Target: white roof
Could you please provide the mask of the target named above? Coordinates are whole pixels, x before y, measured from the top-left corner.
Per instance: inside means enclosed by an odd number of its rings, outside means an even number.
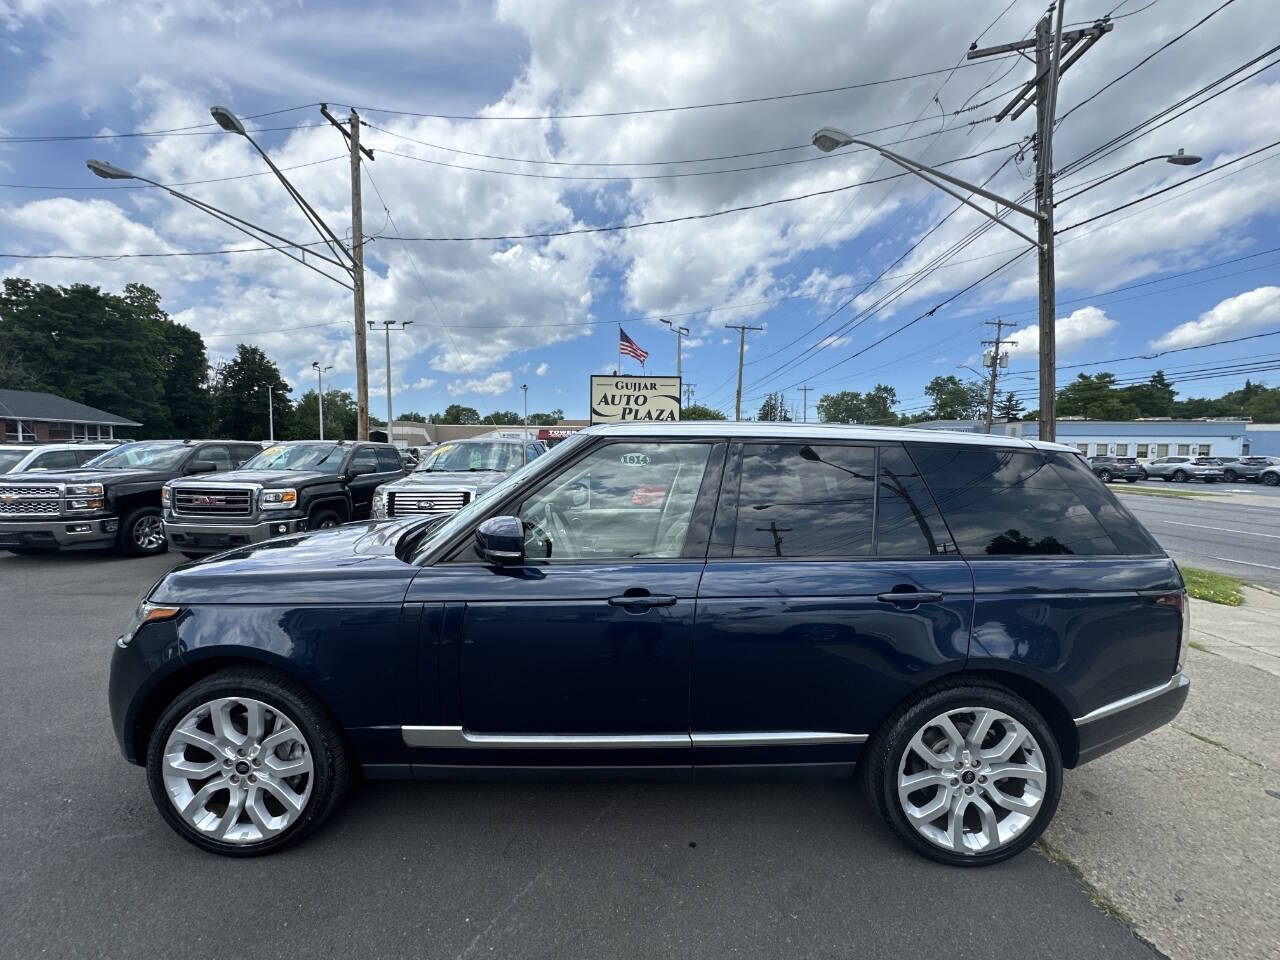
[[[674,422],[641,421],[624,423],[598,424],[582,429],[582,433],[621,436],[675,438],[685,436],[715,436],[772,439],[802,439],[819,440],[830,439],[951,444],[1011,448],[1054,450],[1077,453],[1077,448],[1067,445],[998,435],[916,428],[814,423],[744,421],[688,421]]]

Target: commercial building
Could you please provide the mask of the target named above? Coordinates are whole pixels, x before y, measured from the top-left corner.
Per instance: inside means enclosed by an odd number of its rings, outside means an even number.
[[[1272,430],[1253,432],[1260,426],[1269,428],[1276,425],[1254,425],[1245,420],[1231,419],[1180,420],[1154,418],[1129,421],[1100,421],[1068,418],[1057,421],[1057,442],[1074,446],[1087,456],[1108,455],[1134,457],[1144,460],[1168,456],[1238,456],[1268,452],[1259,448],[1258,443],[1280,445],[1280,433]],[[995,422],[992,433],[1031,439],[1038,438],[1038,423],[1031,421]],[[966,420],[920,422],[917,426],[929,429],[983,432],[983,421]]]
[[[0,421],[4,429],[4,443],[40,443],[62,441],[115,439],[117,428],[129,428],[141,426],[138,422],[49,393],[6,389],[0,389]]]

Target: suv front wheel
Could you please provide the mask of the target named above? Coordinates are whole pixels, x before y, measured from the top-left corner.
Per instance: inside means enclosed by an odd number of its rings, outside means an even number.
[[[930,859],[956,866],[983,866],[1010,858],[1034,843],[1053,817],[1061,791],[1062,765],[1057,742],[1040,714],[1024,700],[1000,688],[958,680],[948,682],[898,708],[870,742],[860,766],[864,786],[878,812],[908,845]]]

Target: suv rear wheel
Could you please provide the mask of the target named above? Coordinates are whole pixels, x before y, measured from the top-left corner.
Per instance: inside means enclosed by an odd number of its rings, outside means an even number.
[[[1265,473],[1261,475],[1261,480],[1265,485],[1274,486],[1280,485],[1280,473],[1271,472],[1273,473]]]
[[[1112,479],[1112,475],[1110,471],[1106,469],[1098,471],[1097,475],[1102,482],[1106,483],[1110,483]]]
[[[117,546],[121,552],[131,556],[155,555],[166,551],[167,545],[160,508],[156,507],[139,507],[126,515],[120,523],[117,535]]]
[[[147,775],[152,797],[163,817],[184,839],[210,852],[239,857],[263,854],[294,843],[316,827],[335,808],[345,792],[350,774],[339,731],[324,709],[303,687],[271,671],[257,668],[230,668],[202,680],[178,696],[163,714],[152,733],[147,756]]]
[[[1041,715],[1024,700],[998,687],[957,680],[941,685],[898,708],[872,740],[860,766],[864,786],[878,812],[910,847],[933,860],[956,866],[983,866],[1012,857],[1033,843],[1053,818],[1061,792],[1062,766],[1057,743]]]
[[[1228,482],[1234,483],[1240,478],[1236,471],[1228,469],[1224,473],[1224,479]]]
[[[1173,472],[1172,479],[1177,482],[1186,482],[1190,476],[1183,470],[1180,469]]]

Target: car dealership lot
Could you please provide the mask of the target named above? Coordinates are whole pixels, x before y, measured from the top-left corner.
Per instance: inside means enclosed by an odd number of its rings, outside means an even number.
[[[939,867],[912,854],[895,841],[848,783],[779,782],[373,783],[361,785],[323,831],[295,850],[259,860],[235,861],[205,855],[177,838],[155,815],[141,770],[121,761],[106,718],[106,669],[112,638],[125,626],[138,595],[178,560],[169,556],[127,560],[103,553],[20,559],[0,553],[0,574],[8,602],[0,638],[0,719],[10,744],[0,785],[0,852],[6,864],[0,918],[12,956],[448,956],[847,955],[897,957],[911,952],[978,957],[1042,950],[1057,957],[1151,957],[1150,948],[1096,909],[1069,873],[1033,852],[976,873]],[[222,924],[220,918],[251,917],[253,923]]]

